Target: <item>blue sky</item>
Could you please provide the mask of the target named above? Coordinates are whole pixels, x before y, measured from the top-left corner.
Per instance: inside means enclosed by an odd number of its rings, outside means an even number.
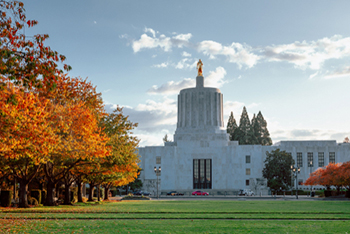
[[[246,106],[250,118],[260,110],[267,121],[273,142],[284,140],[333,140],[342,141],[346,136],[350,136],[349,106],[350,68],[350,32],[349,28],[350,16],[350,1],[202,1],[116,1],[68,0],[52,1],[24,0],[27,18],[39,20],[39,25],[25,31],[27,35],[42,34],[49,34],[47,45],[67,57],[67,62],[74,69],[68,74],[89,79],[102,94],[107,110],[111,110],[115,105],[124,106],[124,111],[133,122],[138,122],[139,126],[134,132],[141,140],[141,146],[162,144],[162,139],[166,133],[171,139],[176,128],[177,96],[180,89],[194,86],[196,74],[195,64],[200,58],[204,62],[203,73],[205,80],[205,86],[218,87],[224,95],[225,125],[229,114],[233,110],[235,120],[239,121],[243,106]]]

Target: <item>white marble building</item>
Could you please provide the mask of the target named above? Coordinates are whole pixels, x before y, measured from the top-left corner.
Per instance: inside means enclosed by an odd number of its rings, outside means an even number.
[[[140,177],[143,182],[143,189],[153,194],[157,193],[156,181],[157,177],[153,167],[161,167],[161,174],[159,178],[159,191],[163,193],[173,190],[188,193],[198,189],[209,192],[209,194],[235,194],[241,189],[250,188],[257,194],[269,194],[266,185],[266,180],[262,178],[262,172],[267,151],[278,149],[285,150],[291,154],[295,161],[301,168],[301,173],[297,176],[300,183],[308,178],[310,172],[331,162],[344,162],[350,160],[350,143],[339,144],[335,141],[281,141],[271,146],[251,145],[240,145],[235,141],[229,141],[223,121],[223,96],[219,89],[204,87],[204,76],[196,76],[196,87],[181,90],[178,96],[178,120],[177,127],[174,137],[174,142],[166,142],[164,146],[140,147],[139,152],[142,170]],[[312,161],[312,167],[308,164]]]

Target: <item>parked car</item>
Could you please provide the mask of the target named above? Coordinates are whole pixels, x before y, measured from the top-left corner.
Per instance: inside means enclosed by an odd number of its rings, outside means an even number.
[[[241,189],[239,193],[239,196],[254,196],[254,192],[249,189]]]
[[[146,191],[139,190],[137,192],[136,190],[133,194],[133,195],[142,196],[140,195],[149,196],[152,194]]]
[[[168,192],[167,195],[168,196],[182,196],[185,194],[181,193],[180,193],[176,191],[170,191],[172,192]]]
[[[192,192],[192,195],[196,195],[194,196],[201,195],[207,196],[210,194],[208,192],[198,191],[200,190]]]

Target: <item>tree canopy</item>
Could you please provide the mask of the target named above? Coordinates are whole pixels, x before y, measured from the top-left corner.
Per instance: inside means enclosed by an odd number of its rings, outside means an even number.
[[[251,121],[250,120],[247,111],[244,106],[243,109],[238,127],[232,111],[227,124],[227,132],[231,141],[238,141],[240,145],[272,145],[272,140],[271,140],[269,132],[267,128],[267,123],[263,116],[261,112],[259,111],[258,115],[254,115]]]
[[[270,152],[266,152],[266,158],[264,162],[265,164],[263,171],[262,170],[263,177],[267,179],[267,184],[271,189],[276,190],[282,189],[285,190],[291,187],[291,174],[290,167],[295,164],[294,160],[291,155],[284,151],[280,151],[280,148]]]

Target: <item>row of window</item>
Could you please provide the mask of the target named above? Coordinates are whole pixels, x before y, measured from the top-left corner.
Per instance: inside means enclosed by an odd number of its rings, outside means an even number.
[[[313,153],[314,152],[308,152],[307,155],[307,167],[324,167],[325,164],[324,152],[318,152],[318,164],[317,166],[314,160]],[[303,156],[301,152],[297,152],[297,167],[303,167]],[[335,163],[335,152],[329,152],[329,163]]]

